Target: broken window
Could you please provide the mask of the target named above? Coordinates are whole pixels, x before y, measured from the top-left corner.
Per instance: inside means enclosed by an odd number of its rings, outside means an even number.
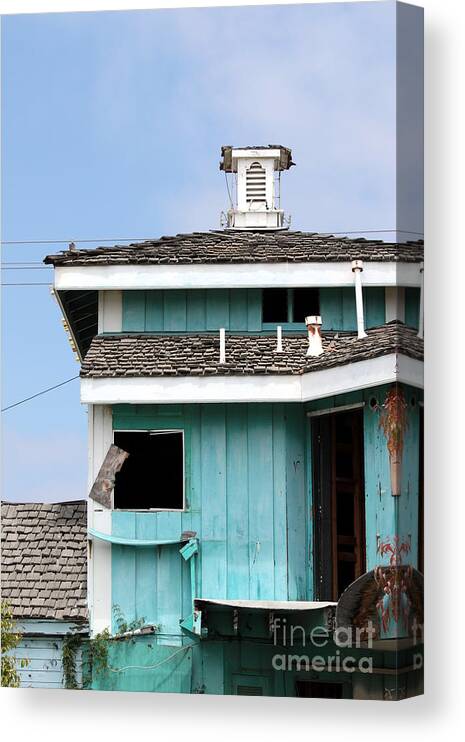
[[[128,452],[129,456],[124,465],[115,477],[114,502],[114,509],[143,510],[153,509],[174,510],[182,510],[184,506],[184,438],[183,431],[175,430],[163,431],[118,431],[114,433],[114,444]]]
[[[305,323],[305,316],[320,315],[319,299],[319,290],[314,288],[295,288],[292,290],[293,298],[293,312],[292,321],[295,323]]]
[[[319,315],[320,311],[319,302],[319,290],[315,288],[310,288],[305,287],[288,289],[282,288],[273,288],[263,289],[262,296],[262,323],[295,323],[304,324],[305,316],[315,315]]]
[[[288,323],[288,300],[287,289],[278,288],[263,289],[262,320],[265,323],[272,323],[277,322]]]

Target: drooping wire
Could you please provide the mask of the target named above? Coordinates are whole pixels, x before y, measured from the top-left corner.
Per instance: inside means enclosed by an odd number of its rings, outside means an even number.
[[[2,413],[6,411],[45,394],[53,390],[65,385],[78,378],[79,378],[79,374],[71,378],[52,386],[40,391],[40,392],[18,401],[1,409]]]
[[[425,234],[421,231],[416,231],[398,228],[384,229],[365,229],[336,231],[332,230],[326,230],[320,233],[323,235],[338,235],[361,234],[386,233],[395,233],[410,234],[420,236]],[[112,238],[97,238],[73,239],[74,243],[98,243],[111,242],[116,243],[153,241],[159,238],[149,237],[139,237],[123,238],[116,237]],[[24,245],[63,244],[69,244],[70,240],[68,239],[15,240],[11,241],[2,241],[1,244],[5,246]],[[233,204],[233,200],[231,194],[226,172],[225,175],[228,193],[231,204]]]

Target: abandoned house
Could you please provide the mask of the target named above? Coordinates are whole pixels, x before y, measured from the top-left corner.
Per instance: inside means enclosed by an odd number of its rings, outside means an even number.
[[[165,237],[131,245],[70,250],[45,258],[55,268],[54,290],[73,347],[81,364],[81,402],[87,406],[89,431],[88,604],[91,636],[107,628],[115,632],[115,606],[129,622],[141,622],[129,642],[115,642],[110,649],[111,672],[93,674],[92,688],[223,694],[397,699],[421,692],[422,672],[411,645],[412,622],[421,623],[423,359],[423,242],[392,243],[290,230],[281,202],[281,178],[293,164],[290,149],[273,145],[250,148],[223,147],[220,166],[230,183],[231,207],[223,216],[223,229]],[[365,644],[355,649],[336,642],[335,631],[348,626],[360,628]],[[368,618],[374,622],[372,645],[367,644]],[[372,672],[356,662],[369,656]]]
[[[2,554],[2,598],[10,605],[17,629],[22,635],[20,644],[14,651],[22,687],[61,688],[65,686],[63,667],[63,649],[65,637],[78,634],[85,640],[89,633],[87,603],[87,510],[85,501],[50,503],[3,503],[1,508],[2,524],[1,544]],[[76,653],[76,679],[80,684],[82,673],[82,653],[80,649]],[[20,660],[28,660],[23,668]]]

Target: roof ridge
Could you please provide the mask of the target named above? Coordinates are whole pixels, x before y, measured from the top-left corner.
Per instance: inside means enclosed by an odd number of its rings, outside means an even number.
[[[166,235],[141,242],[133,242],[128,245],[100,246],[47,255],[44,260],[45,264],[62,265],[75,265],[93,263],[100,265],[138,263],[217,263],[316,262],[320,261],[341,262],[354,259],[419,262],[423,259],[423,240],[400,242],[387,242],[382,240],[314,232],[306,232],[294,230],[277,230],[269,231],[228,229]]]

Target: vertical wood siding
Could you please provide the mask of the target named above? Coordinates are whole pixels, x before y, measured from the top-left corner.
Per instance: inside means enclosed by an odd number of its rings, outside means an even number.
[[[109,648],[109,664],[114,668],[118,668],[120,672],[94,673],[92,688],[98,690],[108,690],[140,692],[175,693],[191,693],[192,683],[193,648],[186,642],[185,647],[176,644],[168,644],[164,645],[154,642],[153,636],[140,636],[128,641],[121,641],[112,643]]]
[[[303,406],[295,404],[208,404],[176,406],[119,406],[114,409],[114,428],[119,429],[185,428],[186,487],[187,507],[185,512],[143,512],[113,511],[112,518],[114,535],[150,539],[178,538],[184,530],[196,530],[200,543],[197,595],[204,598],[305,599],[307,580],[306,538],[305,416]],[[179,635],[179,620],[190,614],[190,578],[187,564],[180,558],[178,546],[149,547],[145,548],[112,545],[112,602],[120,607],[127,619],[141,618],[160,625],[160,637],[171,641],[174,635]]]
[[[116,511],[112,513],[113,533],[120,536],[153,539],[179,538],[182,531],[195,530],[200,542],[196,596],[205,598],[303,600],[313,598],[311,456],[306,411],[364,401],[364,444],[366,570],[370,570],[380,563],[378,548],[380,540],[400,536],[411,543],[411,551],[405,562],[415,564],[418,545],[419,392],[404,386],[409,423],[406,431],[402,471],[402,495],[394,498],[391,493],[389,458],[384,432],[380,426],[380,410],[389,386],[324,399],[307,405],[291,404],[235,404],[118,406],[113,409],[113,425],[117,429],[185,428],[186,511],[157,513]],[[191,613],[189,568],[180,556],[178,546],[151,548],[112,546],[112,603],[119,605],[128,620],[141,617],[160,626],[159,642],[170,643],[179,635],[179,621]]]
[[[158,332],[215,331],[222,327],[234,331],[262,331],[262,301],[260,289],[208,289],[206,290],[173,290],[127,291],[123,292],[123,332]],[[324,288],[320,290],[320,312],[322,316],[324,329],[354,331],[357,327],[354,288]],[[365,324],[368,328],[378,326],[385,322],[385,293],[383,287],[369,287],[364,289]],[[407,307],[415,302],[413,297]]]
[[[323,330],[338,330],[353,331],[357,329],[355,297],[355,290],[351,287],[345,288],[320,288],[320,312],[323,324]],[[365,326],[369,328],[385,324],[385,292],[383,287],[368,287],[363,289],[365,321]]]
[[[410,544],[410,553],[402,555],[404,563],[417,567],[418,543],[419,490],[419,418],[418,391],[410,387],[401,385],[407,404],[407,423],[402,460],[401,496],[392,496],[389,456],[384,433],[380,426],[380,407],[373,409],[368,403],[364,409],[366,521],[367,571],[373,568],[382,562],[386,563],[387,558],[381,559],[377,551],[379,541],[391,540],[397,535],[403,541]],[[368,389],[366,395],[369,399],[376,398],[382,405],[388,386],[376,389],[370,398]]]
[[[175,290],[127,291],[123,292],[123,319],[122,328],[123,332],[214,331],[222,327],[235,331],[261,331],[261,289],[209,289],[207,290]]]

